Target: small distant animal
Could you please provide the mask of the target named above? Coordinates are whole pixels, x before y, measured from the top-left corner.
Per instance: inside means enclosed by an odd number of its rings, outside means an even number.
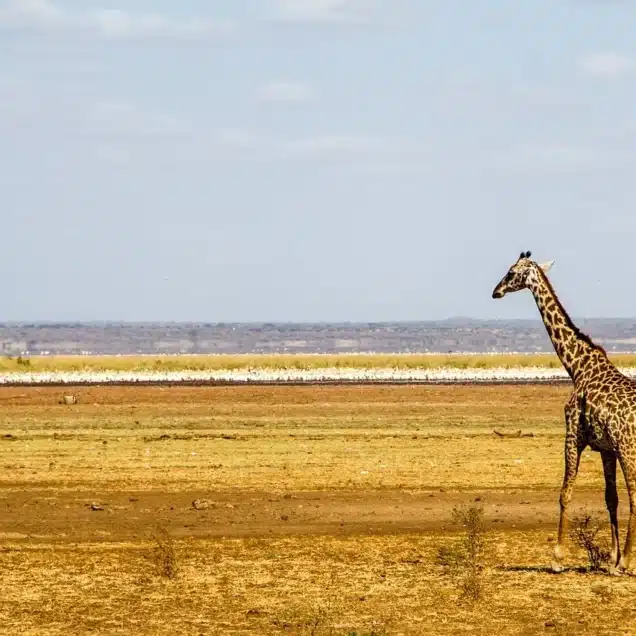
[[[76,396],[72,395],[63,395],[58,402],[60,404],[77,404],[78,401]]]

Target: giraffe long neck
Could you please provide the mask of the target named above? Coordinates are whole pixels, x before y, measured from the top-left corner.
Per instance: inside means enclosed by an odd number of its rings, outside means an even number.
[[[530,286],[545,326],[557,354],[570,377],[575,381],[584,371],[585,367],[600,355],[606,358],[605,353],[601,348],[594,345],[588,337],[582,334],[574,324],[562,305],[544,272],[537,268],[537,275],[535,280]]]

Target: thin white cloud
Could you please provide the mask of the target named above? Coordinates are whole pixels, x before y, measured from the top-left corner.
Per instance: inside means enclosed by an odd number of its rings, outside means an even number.
[[[39,138],[51,136],[77,140],[106,140],[116,142],[140,142],[197,138],[194,129],[190,123],[175,116],[152,107],[148,108],[124,99],[113,99],[97,101],[84,95],[71,93],[44,91],[26,82],[20,83],[0,76],[0,130],[5,129],[13,134],[35,136]]]
[[[124,138],[129,139],[155,139],[186,136],[190,133],[188,126],[183,122],[175,117],[164,113],[146,110],[128,101],[120,100],[112,100],[95,104],[86,109],[81,116],[79,128],[80,132],[90,135],[112,139]]]
[[[390,177],[413,176],[432,173],[432,164],[428,162],[420,160],[415,160],[411,161],[405,160],[363,163],[354,168],[354,172],[361,174],[382,177]]]
[[[274,0],[273,14],[275,19],[291,22],[327,23],[359,23],[368,21],[376,11],[382,0]]]
[[[599,167],[602,162],[600,156],[588,148],[570,144],[550,143],[532,144],[524,145],[511,152],[503,154],[497,163],[505,169],[521,169],[559,171],[579,170]]]
[[[568,112],[579,111],[585,108],[587,104],[584,98],[573,93],[564,87],[540,86],[520,83],[512,86],[509,95],[512,99],[514,104],[526,108],[543,111],[554,112]],[[493,97],[495,101],[492,105],[501,104],[501,97],[495,93]]]
[[[427,158],[426,149],[408,141],[389,138],[360,135],[318,135],[292,139],[275,138],[256,134],[245,129],[225,129],[217,132],[216,141],[229,150],[247,152],[251,155],[269,159],[332,162],[356,166],[362,171],[390,174],[417,172],[421,172]]]
[[[134,14],[121,10],[98,10],[87,15],[90,24],[94,24],[99,33],[107,37],[118,38],[145,38],[196,39],[204,39],[220,35],[227,30],[228,26],[199,19],[194,19],[182,21],[174,20],[159,14]]]
[[[613,52],[587,54],[579,60],[580,69],[586,74],[591,76],[612,79],[632,73],[636,70],[636,60],[625,55]]]
[[[347,10],[348,0],[276,0],[275,7],[276,16],[283,20],[298,21],[331,21],[346,18],[345,10]]]
[[[158,13],[137,13],[114,9],[107,9],[76,11],[66,11],[49,0],[8,0],[5,6],[0,8],[0,29],[29,30],[52,32],[73,32],[113,39],[147,39],[151,38],[181,40],[205,40],[227,34],[232,28],[228,23],[199,19],[184,20],[174,19]]]
[[[291,154],[310,156],[338,156],[365,155],[373,153],[381,153],[388,150],[393,146],[386,140],[378,137],[349,135],[319,135],[302,139],[285,142],[282,146],[283,150]]]
[[[263,101],[293,103],[301,103],[313,100],[315,96],[313,88],[305,83],[284,81],[272,82],[267,84],[261,88],[258,94],[259,99]]]
[[[219,142],[225,146],[237,149],[252,149],[260,145],[261,141],[259,137],[249,131],[243,129],[229,128],[218,132],[217,138]]]
[[[559,144],[528,146],[524,148],[524,154],[541,162],[547,162],[556,165],[574,165],[589,164],[594,161],[594,153],[586,148],[576,146]]]

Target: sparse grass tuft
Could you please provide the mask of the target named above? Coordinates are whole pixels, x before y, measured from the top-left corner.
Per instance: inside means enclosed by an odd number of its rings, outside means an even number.
[[[324,584],[323,597],[312,602],[289,606],[283,616],[273,619],[273,625],[285,633],[297,636],[388,636],[387,625],[385,621],[372,620],[364,627],[346,627],[342,624],[346,613],[346,605],[342,591],[347,583],[339,582],[333,569]]]
[[[574,518],[572,524],[570,531],[570,537],[574,544],[585,550],[588,556],[590,571],[598,571],[603,569],[603,565],[609,562],[610,556],[610,550],[606,540],[600,540],[596,537],[603,528],[603,524],[595,522],[591,516],[587,513],[582,516]]]
[[[462,537],[453,544],[441,546],[437,554],[437,563],[447,568],[450,575],[454,578],[461,593],[459,599],[475,603],[483,599],[485,592],[485,560],[487,556],[488,546],[485,526],[483,520],[483,508],[475,506],[454,507],[452,514],[453,522],[462,526],[464,533]]]
[[[158,575],[165,578],[172,579],[177,578],[178,570],[177,556],[173,539],[165,528],[159,527],[155,532],[153,536],[156,543],[154,550],[154,559]]]
[[[300,605],[288,608],[287,612],[283,618],[273,620],[274,624],[286,632],[301,636],[323,636],[335,634],[333,623],[337,614],[337,607],[339,599],[336,587],[336,574],[332,571],[325,585],[323,598],[308,605]]]

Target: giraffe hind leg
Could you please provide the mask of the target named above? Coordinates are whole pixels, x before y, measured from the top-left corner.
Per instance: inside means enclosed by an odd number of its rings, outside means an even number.
[[[636,532],[636,456],[632,457],[631,454],[627,459],[623,454],[619,458],[623,472],[628,492],[630,507],[630,511],[624,550],[618,564],[619,570],[629,570],[631,563],[631,556],[633,545],[634,535]]]
[[[601,454],[605,480],[605,500],[610,519],[611,533],[610,573],[614,573],[621,557],[619,538],[618,519],[617,513],[618,507],[618,499],[616,479],[616,471],[617,459],[615,454],[604,450]]]

